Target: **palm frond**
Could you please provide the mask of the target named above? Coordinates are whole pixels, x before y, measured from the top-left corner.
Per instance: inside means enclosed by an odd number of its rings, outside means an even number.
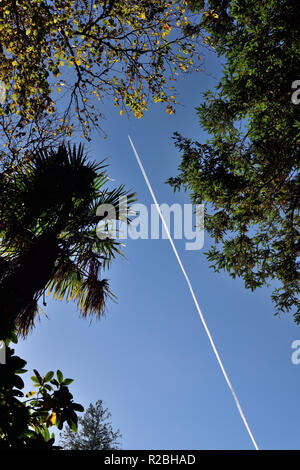
[[[35,320],[39,315],[39,308],[37,300],[31,299],[26,305],[19,313],[16,320],[16,323],[18,334],[25,338],[28,334],[35,326]]]
[[[107,298],[114,299],[116,298],[109,289],[108,279],[99,280],[94,276],[89,276],[84,282],[82,286],[81,293],[76,296],[77,304],[81,313],[85,318],[88,314],[100,317],[104,315],[106,310],[106,302]]]
[[[110,291],[107,279],[98,279],[100,269],[102,264],[96,254],[90,252],[90,256],[87,262],[87,269],[84,271],[78,268],[78,265],[69,259],[64,261],[58,268],[53,278],[47,285],[48,295],[53,294],[55,300],[68,301],[72,300],[76,301],[78,307],[81,313],[84,317],[90,314],[100,317],[104,315],[105,311],[107,297],[113,300],[117,297]]]
[[[100,279],[100,269],[109,267],[112,260],[121,253],[121,243],[115,238],[98,239],[96,231],[96,227],[101,218],[97,213],[97,208],[102,204],[110,204],[115,210],[115,220],[131,222],[127,210],[135,199],[135,193],[127,194],[123,185],[111,190],[106,187],[109,182],[104,161],[98,163],[89,160],[84,152],[84,145],[72,146],[68,143],[63,143],[56,149],[42,149],[25,162],[15,168],[8,175],[0,174],[0,286],[3,304],[7,303],[3,273],[7,274],[10,264],[15,270],[15,277],[11,276],[12,293],[19,299],[18,306],[13,306],[12,321],[17,321],[20,334],[25,335],[33,327],[35,318],[39,315],[38,299],[45,288],[56,298],[75,301],[83,316],[90,314],[100,317],[104,314],[107,298],[116,299],[110,290],[106,279]],[[47,234],[51,235],[53,246],[49,244]],[[46,242],[42,247],[41,242],[45,237]],[[34,299],[27,302],[27,298]]]

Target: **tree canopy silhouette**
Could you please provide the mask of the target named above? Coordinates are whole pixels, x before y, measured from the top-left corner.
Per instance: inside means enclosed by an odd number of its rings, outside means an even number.
[[[274,289],[272,296],[277,312],[292,312],[296,322],[300,323],[299,296],[299,132],[299,117],[300,107],[293,98],[295,80],[300,77],[299,30],[300,13],[295,3],[251,0],[243,1],[207,1],[207,10],[203,15],[201,25],[209,34],[209,43],[226,62],[221,79],[215,89],[207,91],[204,96],[204,102],[197,109],[201,127],[210,134],[207,143],[194,142],[175,133],[175,143],[183,154],[178,176],[168,179],[175,190],[183,187],[191,191],[193,202],[206,204],[205,227],[215,242],[206,255],[216,272],[226,269],[233,278],[239,276],[244,280],[246,288],[254,289],[267,284],[272,280],[279,281],[281,286]]]
[[[79,426],[76,435],[69,426],[60,434],[61,438],[60,443],[65,450],[104,450],[119,449],[121,435],[119,430],[114,431],[110,422],[111,414],[107,408],[104,408],[102,400],[98,400],[95,405],[91,403],[85,412],[83,416],[78,419]]]
[[[196,68],[200,62],[197,56],[194,17],[185,0],[137,0],[133,1],[107,0],[57,0],[53,1],[41,0],[15,0],[0,2],[0,78],[6,86],[6,102],[0,109],[0,123],[4,148],[2,154],[3,161],[16,159],[42,146],[49,145],[64,135],[70,135],[77,129],[84,138],[89,139],[90,130],[94,127],[101,127],[102,117],[100,106],[104,97],[109,96],[122,113],[131,110],[137,118],[142,117],[150,98],[166,104],[166,111],[172,114],[176,100],[172,86],[180,74]]]

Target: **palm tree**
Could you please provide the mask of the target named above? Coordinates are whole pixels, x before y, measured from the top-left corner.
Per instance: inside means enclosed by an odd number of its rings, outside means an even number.
[[[134,194],[127,194],[122,186],[112,190],[105,188],[109,180],[103,162],[99,163],[88,161],[81,144],[78,148],[63,144],[57,149],[41,150],[31,159],[16,167],[12,171],[1,173],[0,179],[0,339],[4,339],[15,326],[20,334],[26,337],[40,311],[39,300],[47,291],[60,299],[75,300],[82,315],[94,314],[99,317],[105,312],[105,299],[115,297],[109,290],[108,281],[99,277],[101,269],[108,267],[111,261],[120,251],[120,242],[109,235],[100,239],[96,236],[96,225],[105,218],[97,215],[97,208],[102,204],[111,204],[115,209],[115,219],[130,221],[118,202],[126,199],[129,206],[134,200]]]

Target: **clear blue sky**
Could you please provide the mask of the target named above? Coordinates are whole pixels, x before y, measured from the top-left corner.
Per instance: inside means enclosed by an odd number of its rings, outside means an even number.
[[[109,303],[106,318],[91,323],[79,317],[74,304],[49,301],[47,308],[48,319],[43,318],[26,341],[20,341],[16,348],[17,353],[26,359],[29,370],[36,367],[42,375],[49,370],[61,369],[65,376],[76,379],[70,388],[75,400],[85,406],[101,398],[111,412],[114,427],[119,427],[123,435],[122,444],[123,449],[251,449],[252,446],[212,351],[183,277],[167,240],[128,240],[124,251],[127,259],[117,259],[106,274],[112,290],[118,297],[118,303]],[[258,444],[262,449],[300,449],[299,423],[300,419],[299,393],[300,367],[291,363],[291,343],[300,337],[300,326],[296,326],[290,316],[274,317],[270,299],[271,289],[261,289],[253,293],[244,289],[241,280],[232,280],[227,273],[216,274],[209,268],[204,253],[210,243],[206,233],[204,248],[199,251],[185,251],[183,241],[175,241],[189,275],[203,312]],[[161,105],[153,105],[143,119],[128,119],[107,101],[102,108],[106,116],[103,126],[109,137],[105,140],[94,133],[92,142],[86,146],[91,158],[99,160],[109,156],[109,176],[115,179],[115,185],[123,184],[137,192],[138,202],[151,206],[152,200],[129,145],[127,133],[132,137],[160,203],[189,203],[188,194],[174,193],[164,180],[175,174],[180,158],[171,138],[173,131],[179,131],[185,136],[204,141],[194,108],[202,101],[201,93],[216,83],[212,75],[220,75],[220,65],[216,58],[207,56],[206,73],[193,74],[180,81],[177,112],[170,117]],[[27,391],[31,380],[26,380]]]

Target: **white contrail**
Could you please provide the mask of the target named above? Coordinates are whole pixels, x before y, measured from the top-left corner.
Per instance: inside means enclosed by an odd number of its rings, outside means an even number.
[[[132,141],[129,135],[128,136],[129,140],[135,156],[139,166],[149,190],[166,232],[171,245],[180,267],[188,285],[190,291],[201,320],[208,337],[213,350],[223,374],[227,384],[231,392],[233,397],[242,420],[244,424],[252,442],[256,450],[259,450],[258,446],[254,438],[240,404],[236,394],[225,369],[214,342],[211,334],[205,320],[200,308],[188,276],[185,270],[174,243],[169,231],[168,227],[163,216],[156,198],[143,166],[138,154]]]

